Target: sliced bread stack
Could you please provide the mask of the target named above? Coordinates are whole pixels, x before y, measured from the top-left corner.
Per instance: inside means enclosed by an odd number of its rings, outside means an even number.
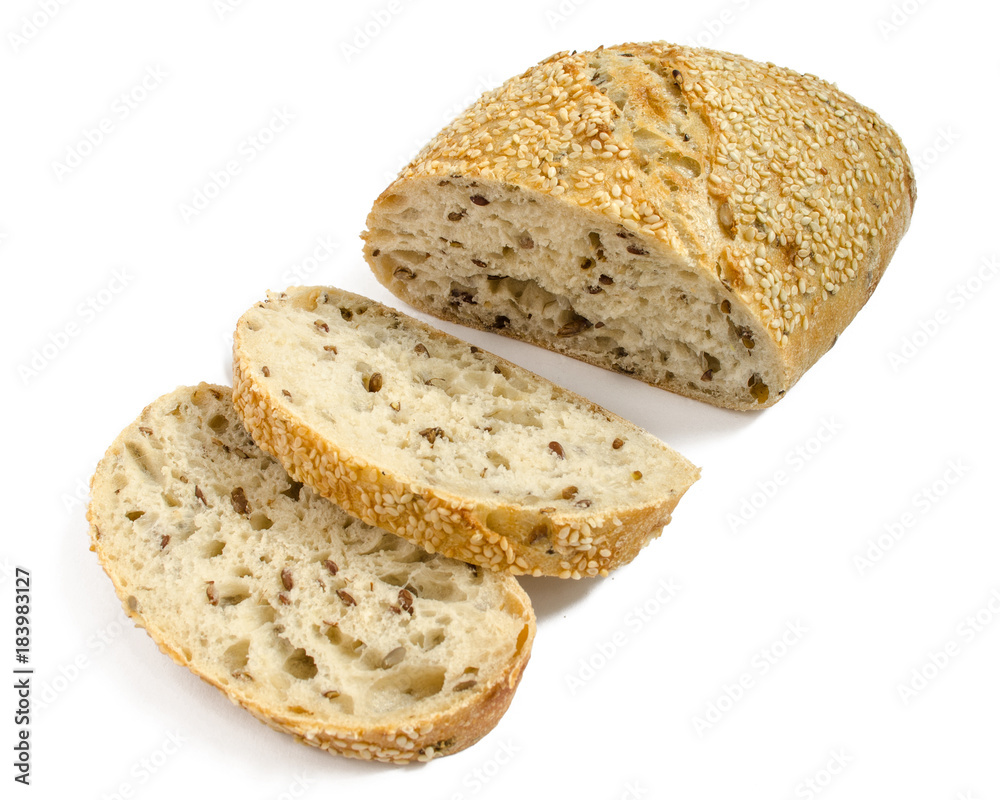
[[[515,574],[596,576],[628,561],[663,528],[679,498],[697,477],[697,469],[646,432],[539,376],[358,295],[329,288],[303,288],[276,294],[248,311],[238,323],[234,349],[234,389],[207,385],[179,389],[155,401],[114,442],[95,472],[89,516],[93,546],[127,612],[165,652],[271,726],[332,752],[399,764],[459,752],[493,728],[509,705],[528,660],[535,632],[535,616]]]

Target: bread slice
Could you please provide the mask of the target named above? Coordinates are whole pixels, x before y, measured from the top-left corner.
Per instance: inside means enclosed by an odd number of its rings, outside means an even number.
[[[92,546],[129,614],[165,652],[270,726],[311,745],[353,757],[401,763],[459,752],[492,729],[508,706],[528,660],[536,626],[529,600],[514,578],[430,554],[393,535],[360,522],[287,476],[281,466],[255,446],[234,413],[230,388],[203,384],[195,388],[181,388],[155,401],[115,441],[95,471],[89,512]]]
[[[472,563],[513,572],[577,578],[600,575],[632,559],[647,542],[661,532],[678,500],[699,474],[696,468],[647,432],[539,376],[371,300],[332,287],[293,288],[251,308],[239,321],[234,338],[234,403],[251,436],[295,477],[371,525],[378,525],[428,549]]]
[[[715,405],[742,410],[771,406],[827,351],[873,292],[909,222],[916,194],[912,168],[898,135],[878,116],[824,80],[726,53],[651,42],[555,55],[484,95],[437,136],[378,198],[368,218],[364,253],[378,280],[405,302],[441,318],[514,337]]]

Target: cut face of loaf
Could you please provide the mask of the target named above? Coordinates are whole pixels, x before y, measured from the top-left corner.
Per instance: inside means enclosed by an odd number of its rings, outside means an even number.
[[[653,42],[554,56],[484,96],[433,140],[374,204],[364,236],[366,257],[378,280],[409,304],[442,318],[518,338],[697,399],[737,410],[774,404],[829,347],[871,295],[909,221],[915,194],[911,167],[899,138],[879,117],[823,80],[727,54]]]
[[[571,578],[601,575],[635,557],[643,545],[661,532],[678,500],[699,474],[688,461],[636,426],[528,371],[368,299],[332,288],[297,288],[271,296],[241,317],[234,337],[234,402],[248,430],[260,446],[275,455],[292,475],[368,523],[383,527],[430,550],[496,570]]]
[[[267,724],[312,745],[353,757],[401,763],[454,753],[470,745],[494,727],[508,706],[528,660],[536,626],[529,600],[514,578],[429,553],[391,534],[358,521],[291,478],[278,463],[254,446],[234,411],[229,387],[203,385],[180,389],[155,401],[112,445],[94,474],[90,511],[92,545],[127,611],[169,656],[215,686]]]

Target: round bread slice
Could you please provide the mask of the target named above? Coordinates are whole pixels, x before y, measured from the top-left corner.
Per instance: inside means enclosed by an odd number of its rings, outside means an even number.
[[[464,561],[514,573],[576,578],[601,575],[635,557],[642,547],[661,532],[678,500],[698,476],[698,469],[646,431],[531,372],[371,300],[333,288],[293,288],[251,308],[239,321],[234,338],[234,404],[253,440],[277,458],[293,476],[372,525],[378,525],[426,548]]]
[[[900,138],[879,116],[824,80],[728,53],[654,42],[559,53],[488,92],[437,135],[378,198],[368,218],[364,253],[377,279],[406,303],[444,319],[518,338],[699,400],[742,411],[775,404],[830,347],[871,295],[909,224],[916,195],[913,170]]]
[[[92,546],[128,613],[166,653],[273,728],[289,733],[304,743],[353,757],[398,763],[426,760],[460,751],[491,731],[508,707],[529,657],[536,626],[529,599],[514,578],[429,553],[387,532],[362,523],[289,477],[279,464],[255,446],[235,415],[229,387],[205,385],[180,389],[157,400],[120,434],[95,471],[89,512]]]

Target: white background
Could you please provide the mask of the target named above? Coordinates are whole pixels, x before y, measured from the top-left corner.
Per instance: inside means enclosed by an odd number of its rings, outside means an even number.
[[[995,44],[998,6],[969,0],[809,3],[798,0],[723,0],[717,3],[333,2],[68,2],[8,0],[0,13],[0,258],[5,286],[2,318],[5,519],[0,550],[4,670],[13,669],[13,568],[32,571],[33,786],[12,785],[14,689],[2,690],[4,797],[369,797],[579,797],[1000,799],[1000,544],[996,517],[997,205],[1000,60]],[[267,729],[159,652],[145,633],[130,626],[87,544],[86,482],[108,444],[147,403],[180,384],[229,381],[231,330],[239,314],[270,290],[294,283],[331,283],[398,305],[367,272],[358,237],[372,201],[419,147],[478,94],[554,52],[651,39],[705,44],[823,76],[877,111],[900,132],[918,169],[919,197],[911,226],[876,293],[835,347],[774,409],[748,415],[719,410],[486,333],[459,333],[586,395],[654,432],[704,469],[662,537],[608,580],[523,580],[540,618],[534,654],[512,707],[491,735],[461,754],[415,768],[374,765],[327,755]],[[241,170],[204,211],[185,219],[182,208],[232,159]],[[249,140],[281,116],[291,118],[262,150]],[[89,152],[86,143],[106,117],[111,127]],[[86,156],[65,170],[71,149]]]

